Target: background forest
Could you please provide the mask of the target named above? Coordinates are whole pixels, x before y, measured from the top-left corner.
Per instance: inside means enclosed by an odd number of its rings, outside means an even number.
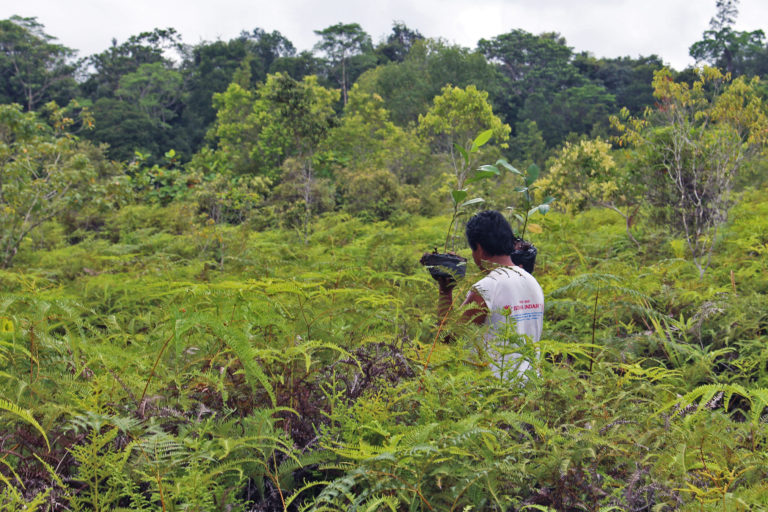
[[[606,58],[575,52],[558,33],[531,34],[518,29],[479,42],[474,50],[427,38],[398,21],[376,45],[358,24],[337,24],[318,31],[314,52],[298,52],[282,34],[257,28],[231,40],[187,45],[172,27],[142,33],[85,58],[57,43],[33,17],[0,20],[0,449],[0,509],[21,510],[575,511],[764,510],[768,507],[768,203],[765,198],[768,163],[768,45],[763,31],[734,31],[738,1],[717,0],[709,29],[689,48],[699,67],[669,70],[658,56]],[[507,331],[494,349],[541,356],[527,381],[500,381],[491,374],[479,329],[456,321],[462,311],[437,319],[435,283],[418,263],[420,254],[449,244],[466,256],[460,223],[479,208],[498,208],[539,250],[535,275],[546,293],[545,338],[536,344]],[[458,286],[465,292],[480,276],[476,268]]]

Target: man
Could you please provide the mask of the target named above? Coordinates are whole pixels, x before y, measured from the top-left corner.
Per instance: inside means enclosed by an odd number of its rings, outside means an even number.
[[[520,354],[492,347],[490,343],[500,336],[509,337],[508,329],[513,327],[518,335],[527,336],[533,343],[540,340],[543,324],[544,297],[542,289],[533,276],[512,261],[511,256],[517,240],[508,222],[498,211],[481,211],[471,218],[466,225],[466,235],[474,261],[487,275],[473,285],[462,305],[468,307],[462,318],[466,321],[488,325],[489,330],[485,337],[487,349],[493,358],[492,370],[499,377],[515,377],[509,373],[522,375],[530,366],[530,362],[522,358]],[[452,293],[456,282],[451,278],[438,278],[440,298],[438,309],[443,319],[453,301]]]

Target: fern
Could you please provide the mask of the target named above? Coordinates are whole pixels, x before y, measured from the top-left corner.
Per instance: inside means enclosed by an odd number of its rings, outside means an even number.
[[[272,407],[276,406],[277,402],[273,388],[267,376],[258,364],[258,354],[251,346],[249,342],[249,338],[243,331],[232,329],[227,329],[217,324],[209,325],[215,334],[221,338],[239,359],[243,367],[246,377],[255,390],[257,383],[261,385],[268,395],[270,399]]]
[[[42,427],[35,419],[30,412],[21,408],[15,404],[0,397],[0,410],[4,410],[14,415],[34,427],[42,436],[49,451],[51,449],[49,441]]]

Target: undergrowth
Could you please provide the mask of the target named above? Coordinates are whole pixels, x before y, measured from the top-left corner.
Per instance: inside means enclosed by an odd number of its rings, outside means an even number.
[[[623,223],[598,210],[571,217],[552,214],[540,221],[541,234],[532,235],[540,253],[535,274],[546,293],[545,339],[534,345],[509,333],[498,342],[541,356],[525,380],[499,381],[489,369],[479,330],[450,320],[436,333],[435,286],[417,263],[420,253],[438,246],[446,219],[401,216],[391,222],[367,223],[340,213],[319,219],[306,245],[293,231],[252,232],[245,226],[218,228],[215,238],[176,207],[124,209],[114,214],[99,231],[83,233],[78,241],[31,240],[18,255],[14,269],[0,271],[0,494],[3,510],[300,510],[305,511],[508,510],[759,510],[768,507],[766,446],[768,290],[766,205],[760,192],[750,192],[736,209],[720,243],[712,269],[702,281],[679,243],[667,234],[637,229],[645,243],[641,252],[626,237]],[[480,274],[472,270],[460,285],[465,291]]]

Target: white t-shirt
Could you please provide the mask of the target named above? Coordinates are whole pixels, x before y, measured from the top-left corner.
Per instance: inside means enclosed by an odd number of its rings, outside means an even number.
[[[542,289],[534,277],[522,268],[523,267],[497,267],[473,286],[483,299],[489,311],[486,321],[489,331],[485,338],[486,349],[494,359],[496,364],[492,364],[492,369],[499,378],[514,377],[507,372],[514,372],[522,376],[530,366],[530,362],[521,358],[520,354],[512,352],[500,353],[491,346],[491,342],[503,331],[507,322],[514,322],[516,333],[529,337],[532,342],[539,342],[543,326],[544,297]]]

